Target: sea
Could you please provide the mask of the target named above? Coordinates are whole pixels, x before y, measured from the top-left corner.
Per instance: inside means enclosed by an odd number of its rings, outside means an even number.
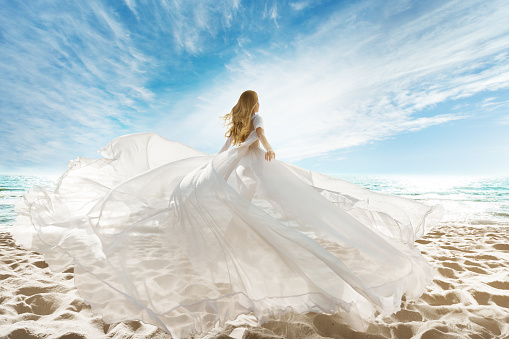
[[[37,185],[45,188],[52,192],[59,176],[16,175],[18,174],[0,174],[0,232],[8,232],[12,226],[16,217],[14,206],[23,196],[28,190],[30,188]]]
[[[396,176],[384,175],[339,175],[338,178],[348,181],[368,189],[413,199],[429,205],[441,204],[445,212],[441,223],[454,223],[479,227],[492,226],[509,227],[509,177],[472,177],[450,176],[420,176],[400,175]],[[52,191],[58,178],[57,176],[18,175],[13,174],[0,175],[0,232],[8,232],[12,226],[16,217],[14,206],[32,186],[37,185]]]

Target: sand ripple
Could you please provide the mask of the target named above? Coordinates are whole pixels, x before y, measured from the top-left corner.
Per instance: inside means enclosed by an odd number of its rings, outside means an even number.
[[[509,331],[509,228],[484,227],[486,228],[444,224],[417,242],[418,247],[435,268],[435,279],[426,292],[418,300],[403,300],[400,311],[388,317],[378,318],[371,324],[366,333],[352,331],[339,316],[309,313],[300,315],[290,313],[279,319],[274,319],[261,326],[256,326],[252,316],[243,316],[222,328],[200,337],[210,338],[247,338],[414,338],[418,339],[439,338],[508,338]],[[167,334],[153,326],[137,321],[129,321],[110,325],[103,322],[100,315],[94,315],[80,297],[74,285],[72,268],[62,273],[52,273],[41,255],[18,248],[9,235],[0,232],[0,338],[171,338]],[[196,286],[184,286],[190,290]]]
[[[48,267],[42,255],[24,250],[16,246],[8,234],[0,233],[0,338],[25,339],[56,338],[60,339],[101,338],[169,338],[171,337],[153,325],[146,325],[139,321],[132,321],[110,325],[103,322],[100,315],[94,315],[74,288],[73,269],[71,268],[62,273],[53,273]]]

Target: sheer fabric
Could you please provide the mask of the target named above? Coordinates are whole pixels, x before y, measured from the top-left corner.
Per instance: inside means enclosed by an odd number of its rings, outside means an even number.
[[[87,303],[109,323],[135,318],[156,325],[176,337],[207,331],[241,314],[253,313],[261,323],[290,311],[299,313],[306,312],[340,313],[353,328],[363,331],[376,313],[389,314],[398,310],[403,292],[412,297],[418,297],[432,279],[432,269],[412,243],[437,224],[441,215],[440,207],[425,206],[414,201],[369,191],[349,183],[278,161],[264,161],[264,151],[256,146],[257,135],[254,130],[241,145],[213,156],[151,133],[134,134],[117,138],[101,150],[102,159],[79,158],[69,163],[69,169],[59,180],[53,194],[38,187],[32,188],[16,206],[17,216],[12,232],[17,244],[44,254],[51,269],[61,271],[74,264],[76,288]],[[253,126],[263,126],[263,120],[257,115],[253,117]]]

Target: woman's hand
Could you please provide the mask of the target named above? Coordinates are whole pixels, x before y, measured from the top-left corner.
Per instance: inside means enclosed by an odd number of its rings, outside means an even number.
[[[265,155],[265,159],[268,161],[275,159],[275,153],[269,143],[265,136],[263,127],[258,127],[256,130],[257,135],[263,146],[267,151]]]
[[[275,152],[271,149],[267,150],[267,151],[265,155],[265,160],[270,161],[274,159],[275,159]]]

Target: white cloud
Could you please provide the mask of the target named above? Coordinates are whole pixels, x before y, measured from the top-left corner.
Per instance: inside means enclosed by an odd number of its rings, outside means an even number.
[[[383,20],[368,21],[363,12],[372,9],[363,4],[335,14],[308,36],[298,35],[293,43],[294,50],[277,49],[248,50],[227,65],[227,72],[199,95],[203,103],[193,103],[188,106],[192,113],[189,118],[167,130],[167,135],[174,136],[197,147],[213,152],[219,148],[219,142],[212,143],[223,130],[217,115],[226,113],[236,101],[242,90],[253,89],[259,92],[261,105],[260,113],[265,118],[267,133],[281,158],[295,160],[318,155],[391,137],[401,133],[417,131],[435,125],[466,118],[467,114],[447,112],[427,117],[424,112],[443,102],[465,98],[481,92],[509,88],[509,65],[506,52],[509,45],[509,27],[506,23],[509,16],[509,6],[506,2],[452,1],[414,16],[402,19],[395,26],[389,12]],[[192,129],[194,137],[178,132],[185,129]],[[403,10],[398,6],[393,12],[399,13]]]
[[[192,54],[200,54],[207,50],[209,46],[214,45],[214,39],[225,29],[229,29],[238,12],[240,3],[240,0],[228,0],[224,1],[208,0],[170,1],[166,0],[158,2],[146,0],[138,0],[136,6],[143,9],[143,13],[138,11],[141,23],[146,35],[158,39],[165,37],[171,37],[180,51]],[[134,0],[125,0],[129,2]]]
[[[289,4],[292,9],[296,11],[300,11],[304,9],[309,6],[309,2],[307,1],[299,1],[295,2],[290,2]]]
[[[115,15],[99,2],[90,1],[85,4],[62,6],[54,9],[43,3],[40,8],[30,5],[14,15],[2,15],[0,26],[2,33],[0,64],[0,81],[8,86],[2,86],[0,102],[3,122],[0,126],[0,146],[2,150],[2,162],[4,166],[23,163],[40,164],[49,163],[65,154],[71,159],[79,152],[91,154],[100,146],[123,129],[122,124],[128,125],[153,98],[153,93],[145,87],[146,76],[144,72],[150,66],[151,60],[133,46],[129,33],[119,22]]]
[[[278,21],[277,23],[278,16],[277,3],[276,1],[270,10],[269,16],[274,22],[276,26],[277,28],[278,26]]]
[[[136,1],[134,0],[125,0],[125,2],[126,4],[136,17],[139,18],[136,9]]]
[[[17,11],[3,10],[0,14],[0,81],[5,85],[0,90],[2,164],[41,163],[69,154],[91,155],[108,140],[125,132],[155,130],[164,135],[210,152],[219,150],[224,132],[219,116],[229,112],[243,90],[252,89],[259,91],[261,106],[260,114],[265,118],[267,133],[281,158],[294,160],[332,152],[468,117],[467,106],[457,105],[450,111],[433,114],[429,111],[441,103],[509,87],[509,28],[507,21],[509,6],[506,1],[462,1],[436,2],[424,7],[412,8],[412,1],[394,1],[389,7],[382,1],[356,2],[320,18],[319,25],[303,33],[288,24],[288,17],[305,14],[310,2],[291,2],[289,7],[271,1],[265,6],[249,6],[239,1],[170,1],[124,0],[137,19],[132,27],[105,1],[93,0],[85,2],[64,3],[54,8],[47,2],[25,5]],[[185,66],[198,82],[182,89],[163,87],[159,93],[148,85],[160,69],[171,74],[171,63]],[[224,46],[230,47],[223,71],[212,80],[187,63],[201,55],[205,59],[210,50],[216,58]],[[486,109],[503,109],[507,101],[497,99],[485,102]],[[156,56],[143,47],[156,49],[163,45]],[[238,56],[231,61],[227,58],[236,52]]]

